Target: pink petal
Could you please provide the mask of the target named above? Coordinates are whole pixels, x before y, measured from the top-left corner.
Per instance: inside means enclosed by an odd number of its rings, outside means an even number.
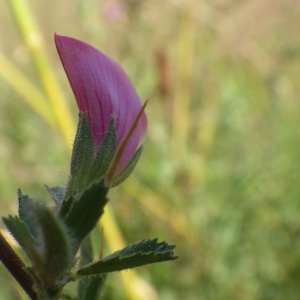
[[[93,47],[85,43],[75,39],[63,36],[55,35],[55,39],[56,47],[76,99],[79,111],[86,113],[93,137],[95,153],[99,149],[104,137],[111,118],[114,115],[117,134],[117,146],[126,134],[135,118],[141,108],[140,100],[128,76],[116,62]],[[124,152],[115,175],[118,175],[125,167],[129,162],[137,149],[143,143],[147,128],[147,118],[145,112],[139,123]]]

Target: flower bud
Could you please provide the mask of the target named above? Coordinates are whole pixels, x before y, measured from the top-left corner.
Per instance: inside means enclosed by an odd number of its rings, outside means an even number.
[[[67,76],[75,97],[80,113],[85,113],[91,130],[94,148],[94,154],[96,154],[103,140],[109,125],[112,116],[114,117],[117,136],[117,147],[126,135],[142,106],[138,95],[129,78],[119,65],[113,60],[88,44],[72,38],[56,35],[55,38],[56,47]],[[147,128],[147,118],[144,112],[124,151],[116,171],[115,176],[121,173],[133,157],[136,151],[142,144],[144,140]]]

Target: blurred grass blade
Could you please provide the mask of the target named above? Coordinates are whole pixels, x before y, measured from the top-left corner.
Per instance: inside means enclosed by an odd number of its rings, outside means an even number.
[[[42,84],[51,103],[52,109],[52,113],[49,112],[50,117],[54,117],[59,125],[59,127],[63,134],[67,147],[70,148],[70,140],[73,135],[74,124],[72,116],[64,99],[62,91],[56,79],[55,74],[47,57],[42,36],[37,25],[26,0],[9,0],[8,3],[9,3],[25,43],[32,55],[36,69],[39,75]]]
[[[151,216],[152,220],[157,220],[166,229],[171,231],[172,235],[179,239],[188,239],[189,234],[193,233],[193,238],[189,243],[196,246],[199,241],[196,233],[191,226],[187,216],[176,209],[172,204],[168,204],[163,198],[159,196],[152,190],[143,185],[133,176],[131,179],[131,184],[125,184],[121,186],[121,192],[127,195],[132,199],[138,203],[143,211]],[[144,197],[140,197],[141,194]]]
[[[179,30],[180,30],[178,42],[178,46],[176,80],[174,94],[174,102],[172,126],[173,128],[172,132],[173,140],[177,147],[172,147],[173,162],[181,161],[184,156],[184,150],[188,141],[190,112],[189,111],[191,99],[191,93],[192,75],[194,59],[195,29],[196,21],[192,14],[194,0],[186,0],[182,6],[180,26]]]
[[[0,51],[0,75],[22,98],[38,115],[52,127],[57,127],[56,123],[50,112],[51,108],[45,95],[29,80],[8,60]]]

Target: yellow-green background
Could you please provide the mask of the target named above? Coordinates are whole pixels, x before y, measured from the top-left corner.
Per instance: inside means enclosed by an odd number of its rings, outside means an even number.
[[[143,155],[136,170],[129,180],[110,194],[112,213],[103,221],[107,254],[123,243],[131,243],[144,238],[158,238],[177,245],[176,252],[180,257],[178,261],[144,267],[132,271],[111,275],[104,290],[104,299],[160,300],[260,300],[299,299],[300,288],[300,137],[299,101],[300,97],[300,3],[292,0],[125,0],[121,1],[79,0],[0,0],[0,211],[2,216],[17,213],[16,189],[20,187],[22,192],[41,200],[45,195],[42,184],[65,185],[68,176],[70,153],[77,115],[76,104],[56,52],[53,39],[54,32],[79,39],[91,44],[118,61],[130,76],[142,100],[150,99],[147,109],[149,124]],[[27,299],[2,264],[0,270],[0,300]],[[109,10],[113,2],[123,7],[117,19],[112,19]],[[95,244],[99,242],[101,234],[99,230],[94,233]]]

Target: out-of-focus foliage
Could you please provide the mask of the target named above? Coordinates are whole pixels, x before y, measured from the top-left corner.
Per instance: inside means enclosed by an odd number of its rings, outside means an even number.
[[[300,6],[298,1],[262,0],[213,0],[209,1],[191,0],[182,1],[134,0],[104,1],[87,0],[43,1],[27,0],[34,13],[46,44],[47,54],[68,99],[68,104],[76,118],[75,102],[56,53],[53,40],[54,32],[80,39],[91,44],[118,61],[130,76],[142,100],[150,99],[148,107],[149,130],[142,157],[136,170],[129,180],[110,194],[117,219],[127,243],[144,238],[166,239],[177,245],[176,252],[181,258],[175,262],[137,269],[138,273],[156,288],[158,297],[149,294],[149,299],[178,300],[209,300],[244,299],[261,300],[298,299],[300,292],[300,116],[299,111],[300,79]],[[16,191],[18,187],[31,196],[42,197],[43,182],[49,185],[65,184],[67,180],[69,155],[61,135],[33,112],[9,84],[0,75],[0,137],[0,210],[2,216],[16,212]],[[34,84],[41,87],[40,79],[34,69],[32,59],[21,37],[8,0],[1,0],[0,5],[0,51]],[[0,299],[21,299],[12,279],[2,265],[0,271],[1,292]],[[104,299],[126,299],[124,290],[109,278],[104,289]],[[93,237],[98,244],[100,232],[96,232]]]

